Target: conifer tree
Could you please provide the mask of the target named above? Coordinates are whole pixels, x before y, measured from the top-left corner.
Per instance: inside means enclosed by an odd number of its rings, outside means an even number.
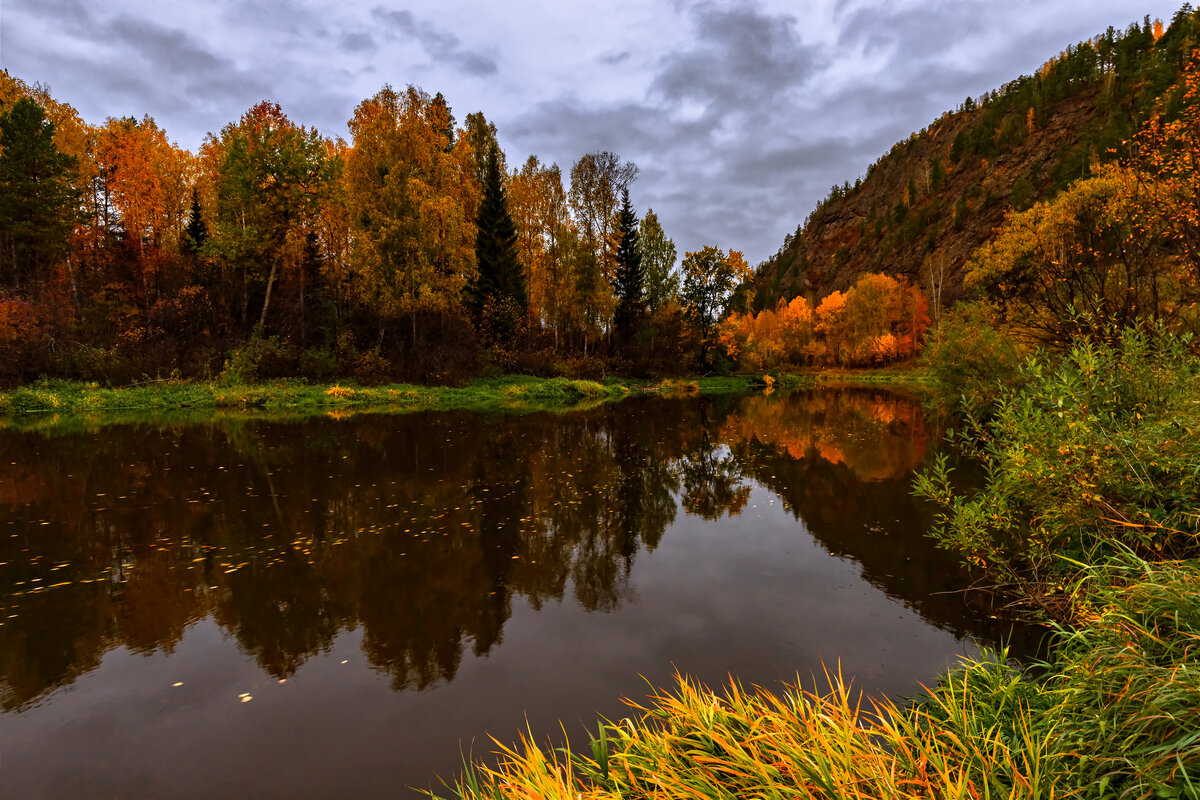
[[[617,302],[614,321],[620,342],[626,342],[631,338],[644,311],[645,278],[638,232],[638,221],[630,202],[628,188],[622,190],[622,205],[619,213],[618,242],[613,287]]]
[[[76,166],[76,159],[59,151],[54,142],[54,124],[46,119],[42,108],[33,100],[22,98],[0,117],[0,286],[36,291],[38,285],[50,277],[49,271],[60,257],[66,254],[78,209],[78,195],[70,181]]]
[[[468,287],[467,304],[479,322],[489,306],[506,309],[515,316],[524,317],[528,312],[528,297],[525,277],[518,257],[516,229],[509,210],[501,175],[498,148],[492,144],[488,150],[484,170],[483,190],[477,221],[476,256],[478,275],[474,283]]]
[[[193,186],[192,193],[192,204],[189,219],[184,231],[181,250],[191,255],[197,255],[207,240],[209,235],[207,226],[202,216],[201,207],[199,202],[197,189]]]

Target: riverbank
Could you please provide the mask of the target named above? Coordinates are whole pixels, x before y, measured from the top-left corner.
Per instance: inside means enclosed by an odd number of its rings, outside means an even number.
[[[1200,680],[1186,669],[1200,634],[1200,581],[1196,562],[1156,566],[1130,559],[1122,569],[1095,573],[1097,580],[1121,579],[1122,588],[1102,590],[1094,599],[1091,622],[1058,638],[1057,655],[1036,678],[996,657],[968,662],[941,679],[922,700],[902,707],[887,700],[866,701],[835,673],[820,691],[792,686],[781,692],[748,691],[735,683],[718,693],[685,679],[634,706],[629,719],[602,723],[586,752],[549,749],[529,740],[502,751],[497,767],[468,766],[448,795],[459,798],[681,798],[794,797],[827,800],[867,800],[913,798],[1195,797],[1200,785],[1200,748],[1193,731],[1200,729]]]
[[[338,410],[402,412],[424,410],[536,411],[568,409],[619,400],[636,393],[717,395],[770,389],[792,389],[832,383],[926,387],[931,383],[926,370],[912,367],[871,370],[839,370],[723,376],[674,378],[655,381],[615,378],[600,381],[522,376],[479,378],[462,387],[402,384],[363,386],[350,382],[315,384],[296,379],[249,384],[190,381],[154,381],[126,387],[109,388],[90,383],[49,379],[0,392],[0,424],[27,415],[80,415],[220,411],[264,411],[325,413]]]
[[[229,384],[217,382],[162,381],[121,388],[105,388],[93,383],[48,380],[0,393],[0,426],[46,428],[85,420],[92,424],[150,419],[201,421],[209,417],[235,415],[289,419],[325,414],[336,416],[357,413],[406,413],[429,410],[463,410],[518,413],[574,410],[620,400],[635,394],[684,395],[721,395],[762,390],[769,385],[790,388],[816,384],[812,377],[744,375],[649,381],[609,379],[602,382],[582,380],[512,376],[478,379],[462,387],[408,385],[361,386],[351,383],[311,384],[295,379],[252,384]]]

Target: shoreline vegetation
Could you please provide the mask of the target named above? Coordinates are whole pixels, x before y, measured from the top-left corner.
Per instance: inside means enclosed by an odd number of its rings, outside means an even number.
[[[47,379],[0,392],[0,427],[53,427],[84,419],[93,424],[156,420],[203,422],[218,415],[291,420],[324,414],[336,417],[358,413],[405,413],[434,410],[467,410],[489,412],[571,411],[648,393],[663,396],[709,395],[804,388],[830,384],[920,385],[928,379],[922,368],[795,373],[742,374],[729,376],[669,378],[656,381],[616,378],[599,381],[512,375],[477,379],[463,386],[427,386],[408,384],[363,386],[350,381],[315,383],[290,379],[245,384],[237,383],[165,380],[124,387],[102,387],[95,383]]]

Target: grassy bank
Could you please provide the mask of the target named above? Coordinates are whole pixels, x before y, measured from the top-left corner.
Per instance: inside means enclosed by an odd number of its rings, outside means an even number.
[[[673,379],[657,382],[618,380],[595,381],[519,376],[478,379],[463,387],[406,385],[362,386],[347,383],[316,385],[296,380],[249,384],[166,381],[122,388],[104,388],[95,384],[61,381],[45,381],[0,393],[0,426],[49,428],[87,420],[90,424],[150,419],[199,421],[216,416],[241,415],[282,419],[299,419],[317,414],[388,413],[457,409],[516,412],[573,410],[622,399],[634,394],[709,395],[746,392],[764,388],[762,376],[745,376]],[[799,379],[783,378],[783,384],[800,385]]]
[[[903,364],[873,369],[828,369],[801,374],[819,383],[836,383],[897,385],[923,387],[930,386],[934,381],[928,368],[915,362]]]
[[[958,437],[983,463],[988,480],[977,492],[959,493],[944,461],[917,481],[921,491],[944,508],[937,538],[974,568],[982,584],[1002,599],[1059,626],[1050,661],[1025,670],[996,657],[965,662],[912,703],[870,702],[851,692],[836,675],[823,690],[746,691],[735,684],[718,693],[683,680],[634,707],[632,718],[600,726],[587,753],[551,750],[529,740],[502,750],[496,767],[469,765],[447,794],[462,798],[1006,798],[1200,798],[1200,441],[1200,365],[1185,340],[1130,334],[1108,345],[1081,343],[1066,355],[1032,359],[997,392],[994,404],[968,411]]]

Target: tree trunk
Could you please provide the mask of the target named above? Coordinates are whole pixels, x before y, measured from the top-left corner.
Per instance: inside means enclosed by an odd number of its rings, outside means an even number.
[[[264,330],[265,320],[267,313],[272,289],[276,274],[278,261],[273,259],[271,270],[269,274],[264,301],[257,328],[261,331]]]

